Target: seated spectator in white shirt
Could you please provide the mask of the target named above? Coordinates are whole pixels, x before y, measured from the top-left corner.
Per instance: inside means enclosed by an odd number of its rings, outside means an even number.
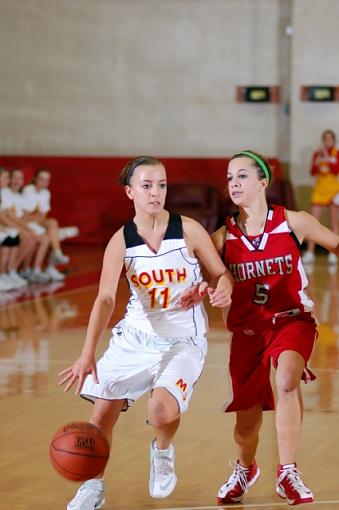
[[[50,183],[50,173],[46,170],[38,170],[35,174],[32,183],[24,187],[23,192],[23,203],[25,211],[28,215],[30,228],[36,231],[41,229],[42,227],[46,229],[50,237],[52,249],[51,259],[51,263],[67,264],[69,261],[69,257],[64,254],[61,249],[59,234],[59,227],[56,219],[47,217],[47,213],[51,210],[51,196],[48,188]]]
[[[32,245],[32,240],[28,236],[25,238],[21,238],[19,231],[15,226],[15,222],[12,222],[10,218],[7,217],[7,213],[3,209],[3,201],[2,203],[3,191],[7,188],[9,181],[9,174],[8,170],[2,168],[0,171],[0,292],[5,291],[18,289],[27,285],[27,282],[19,276],[17,269],[19,265],[19,256]]]
[[[59,281],[64,279],[64,275],[56,269],[50,260],[44,272],[42,269],[43,264],[51,245],[51,239],[49,231],[43,226],[38,223],[30,222],[31,215],[25,212],[25,198],[21,192],[24,182],[24,176],[22,171],[19,169],[12,171],[10,186],[6,192],[6,205],[13,215],[17,222],[18,226],[24,228],[30,232],[30,236],[36,238],[38,245],[34,258],[32,271],[30,268],[32,260],[32,253],[28,253],[22,264],[22,276],[31,281],[49,281],[47,280]]]

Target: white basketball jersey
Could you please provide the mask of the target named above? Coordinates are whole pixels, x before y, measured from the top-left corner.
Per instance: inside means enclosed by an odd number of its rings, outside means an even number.
[[[21,218],[24,214],[23,207],[23,195],[19,192],[13,192],[10,188],[2,188],[1,193],[1,205],[3,210],[9,210],[14,213],[17,218]]]
[[[131,220],[124,227],[124,235],[126,246],[125,265],[127,278],[131,293],[127,307],[124,320],[135,328],[157,336],[170,337],[204,336],[208,327],[207,315],[201,302],[188,310],[183,310],[179,304],[179,297],[185,289],[201,281],[201,271],[198,258],[189,256],[183,236],[183,230],[181,216],[170,213],[168,226],[158,252],[154,253],[145,243],[138,233],[135,223]]]

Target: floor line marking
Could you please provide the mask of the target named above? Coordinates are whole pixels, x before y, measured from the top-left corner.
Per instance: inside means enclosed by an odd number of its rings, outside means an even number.
[[[210,506],[202,506],[180,507],[172,507],[154,508],[151,510],[221,510],[227,508],[231,508],[234,510],[235,506],[233,503],[228,505]],[[256,503],[248,504],[246,503],[242,504],[237,503],[236,506],[237,509],[244,508],[248,509],[249,508],[265,508],[281,506],[286,508],[286,502],[271,502],[269,503]],[[315,505],[333,505],[339,503],[339,499],[337,500],[318,500],[313,502],[312,507],[313,509]]]

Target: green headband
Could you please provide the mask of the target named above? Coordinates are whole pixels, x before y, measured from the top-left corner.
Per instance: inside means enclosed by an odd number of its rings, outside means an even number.
[[[270,183],[271,179],[271,174],[264,161],[259,157],[251,152],[247,151],[242,151],[238,153],[237,152],[236,156],[244,155],[249,157],[256,161],[260,167],[263,171],[268,181],[268,185]]]

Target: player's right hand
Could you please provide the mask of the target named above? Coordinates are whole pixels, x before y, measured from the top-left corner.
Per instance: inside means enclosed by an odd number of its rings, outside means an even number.
[[[58,377],[60,377],[59,385],[61,386],[65,385],[64,390],[66,393],[77,381],[77,386],[75,394],[79,395],[86,377],[91,374],[95,383],[99,384],[96,365],[95,358],[82,355],[73,365],[67,368],[58,374]]]
[[[180,296],[179,303],[181,307],[185,310],[189,309],[196,304],[203,300],[207,293],[208,283],[203,281],[195,285],[184,290]]]

